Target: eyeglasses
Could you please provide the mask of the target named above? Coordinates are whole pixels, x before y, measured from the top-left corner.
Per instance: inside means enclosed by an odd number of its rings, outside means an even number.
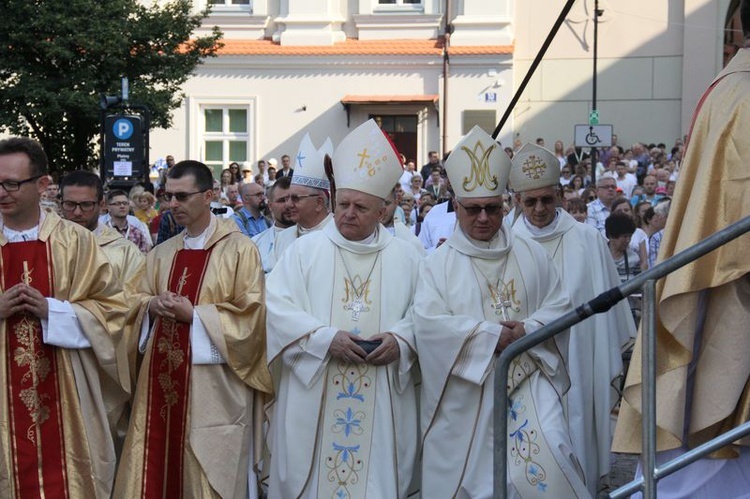
[[[18,191],[23,184],[35,181],[45,175],[37,175],[27,179],[18,181],[6,180],[7,181],[0,182],[0,186],[7,192],[13,192]]]
[[[478,205],[470,206],[466,206],[460,202],[461,201],[456,200],[459,205],[464,209],[469,216],[479,216],[484,209],[487,216],[495,216],[502,212],[502,205],[498,204]]]
[[[274,202],[281,203],[285,203],[289,201],[293,204],[298,204],[301,199],[305,198],[314,197],[318,197],[320,194],[309,194],[305,195],[290,195],[279,198]]]
[[[178,192],[174,193],[170,192],[165,192],[164,197],[167,202],[171,202],[173,197],[178,202],[184,202],[193,195],[205,192],[210,189],[201,190],[192,192]]]
[[[612,185],[611,184],[607,185],[601,185],[597,186],[598,188],[603,189],[616,189],[616,185]]]
[[[98,202],[90,201],[79,202],[67,201],[62,201],[61,206],[64,211],[71,212],[75,212],[76,208],[80,208],[82,212],[86,212],[91,211],[98,205]]]
[[[126,201],[120,201],[118,202],[109,202],[108,205],[111,206],[128,206],[130,202]]]

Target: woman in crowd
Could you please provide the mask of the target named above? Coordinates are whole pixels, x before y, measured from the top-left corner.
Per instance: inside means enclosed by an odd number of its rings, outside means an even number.
[[[427,193],[428,191],[422,188],[423,179],[420,173],[415,173],[411,179],[409,192],[413,197],[416,203],[419,204],[421,199],[422,195]]]
[[[584,178],[580,175],[574,175],[571,179],[570,184],[573,189],[577,192],[579,196],[582,194],[584,187],[585,189],[584,182]]]
[[[230,171],[234,177],[234,182],[241,182],[242,178],[242,175],[240,171],[240,167],[239,163],[235,162],[231,162],[229,166]]]
[[[636,227],[631,239],[629,249],[638,254],[641,265],[640,271],[646,270],[648,263],[647,257],[648,253],[648,235],[642,229],[637,226],[633,210],[628,199],[621,197],[614,200],[611,206],[611,213],[622,213],[630,217],[633,221]]]

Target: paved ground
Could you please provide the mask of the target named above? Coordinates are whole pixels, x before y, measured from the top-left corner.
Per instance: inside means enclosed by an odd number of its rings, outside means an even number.
[[[610,477],[611,490],[614,490],[623,485],[630,482],[634,476],[636,467],[640,456],[638,455],[626,454],[617,454],[613,453],[612,455],[614,460],[611,468]],[[607,497],[606,495],[602,497]]]

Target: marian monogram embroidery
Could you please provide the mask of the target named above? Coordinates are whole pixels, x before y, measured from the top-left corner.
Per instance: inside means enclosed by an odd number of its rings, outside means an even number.
[[[503,320],[509,320],[508,311],[512,311],[518,313],[522,310],[520,308],[521,302],[517,299],[515,285],[515,279],[512,279],[506,283],[500,280],[497,289],[493,289],[491,285],[488,285],[492,301],[491,305],[497,315],[503,316]]]
[[[545,163],[537,156],[532,154],[523,163],[522,170],[526,176],[530,179],[537,180],[543,176],[547,167]]]
[[[464,177],[463,183],[463,187],[468,193],[480,186],[484,186],[490,190],[494,190],[499,186],[497,176],[491,174],[489,163],[489,157],[491,153],[496,146],[494,144],[485,150],[481,142],[477,141],[472,151],[465,146],[460,147],[468,155],[471,162],[471,172],[470,177]]]

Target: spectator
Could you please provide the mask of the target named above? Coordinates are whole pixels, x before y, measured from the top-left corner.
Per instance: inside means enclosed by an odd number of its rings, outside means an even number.
[[[608,240],[609,249],[622,283],[636,276],[640,271],[640,260],[638,254],[629,248],[631,238],[635,230],[635,224],[632,218],[623,213],[614,213],[606,219],[605,224],[606,236]]]
[[[577,221],[581,223],[585,223],[588,215],[586,202],[580,198],[575,198],[569,200],[567,204],[567,210],[570,215]]]
[[[632,218],[636,226],[635,230],[631,239],[630,246],[630,250],[638,254],[641,265],[641,271],[648,269],[648,236],[642,229],[638,227],[633,210],[628,199],[623,197],[618,197],[612,204],[612,213],[623,213]]]
[[[242,175],[240,171],[240,167],[239,163],[235,162],[231,162],[228,168],[234,177],[234,183],[237,183],[242,181]]]
[[[654,215],[651,221],[651,227],[657,229],[649,238],[648,263],[649,267],[653,267],[657,261],[658,253],[666,224],[671,204],[671,199],[665,198],[658,202],[654,208]]]
[[[147,225],[158,215],[158,213],[155,208],[156,199],[154,195],[148,192],[143,192],[135,198],[137,208],[134,212],[134,214],[139,220]]]
[[[605,221],[609,216],[611,212],[611,205],[616,196],[616,181],[614,177],[611,173],[606,173],[597,179],[597,199],[588,205],[588,216],[587,223],[592,225],[605,235]]]
[[[437,165],[441,165],[439,156],[437,151],[430,151],[428,154],[428,163],[422,166],[420,173],[423,179],[423,184],[427,184],[426,183],[431,173],[433,167]]]

